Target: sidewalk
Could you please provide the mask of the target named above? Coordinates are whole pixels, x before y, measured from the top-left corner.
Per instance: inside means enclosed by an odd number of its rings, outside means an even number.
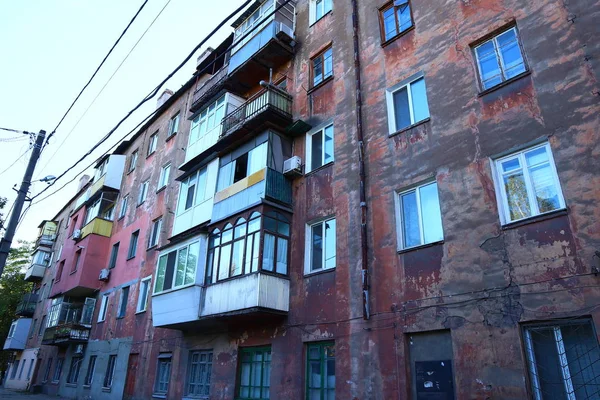
[[[24,392],[16,391],[11,390],[0,387],[0,399],[3,400],[62,400],[63,398],[55,396],[51,396],[42,394],[32,394],[28,392]]]

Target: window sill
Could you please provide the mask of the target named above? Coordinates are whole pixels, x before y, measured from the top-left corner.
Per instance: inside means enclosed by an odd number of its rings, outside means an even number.
[[[103,323],[105,322],[105,320],[101,320],[96,322],[98,323],[96,324]]]
[[[165,142],[168,142],[169,141],[177,135],[177,132],[174,132],[165,139]]]
[[[83,389],[90,389],[91,387],[91,385],[84,385],[86,384],[82,385]]]
[[[165,295],[173,292],[191,287],[196,286],[196,284],[195,283],[191,283],[183,286],[178,287],[165,290],[158,293],[154,293],[152,294],[153,298],[155,296]]]
[[[146,159],[147,159],[156,153],[156,150],[154,151],[153,152],[148,154],[146,157]]]
[[[107,393],[111,392],[111,388],[103,387],[102,388],[102,392],[107,392]]]
[[[404,36],[415,29],[415,25],[413,24],[412,26],[399,33],[393,37],[381,43],[381,47],[384,48],[391,44],[391,43]]]
[[[328,83],[333,80],[334,77],[333,74],[324,79],[316,85],[312,86],[307,92],[307,95],[309,95],[316,91],[327,84]]]
[[[77,384],[69,383],[65,383],[66,388],[67,387],[76,388],[77,386]]]
[[[307,177],[316,173],[318,173],[317,172],[332,166],[334,163],[334,161],[331,161],[319,167],[308,172],[303,175],[306,177]]]
[[[425,244],[397,250],[397,254],[402,254],[417,250],[421,250],[422,249],[444,244],[444,240],[434,242]]]
[[[148,251],[155,250],[158,246],[158,244],[155,244],[151,246],[146,249],[146,251]]]
[[[71,271],[69,274],[69,275],[73,275],[78,272],[77,271],[77,270],[73,270],[75,271]]]
[[[304,277],[307,278],[312,277],[318,275],[334,272],[337,269],[334,267],[332,268],[322,269],[322,270],[306,273],[304,273]]]
[[[128,175],[135,171],[135,167],[134,169],[132,169],[128,171],[127,171],[126,175]]]
[[[166,399],[167,397],[166,395],[156,394],[152,394],[152,398]]]
[[[330,10],[318,19],[309,24],[309,28],[311,28],[320,21],[324,19],[327,16],[331,14],[334,11]]]
[[[568,215],[568,210],[565,208],[560,209],[530,217],[516,221],[505,224],[502,226],[502,230],[508,230],[535,223],[543,221],[557,217],[562,216]]]
[[[131,260],[135,258],[135,255],[127,258],[126,257],[126,261],[127,261]]]
[[[157,190],[156,191],[157,194],[164,191],[167,187],[167,185],[165,185],[163,186]]]
[[[526,70],[526,71],[509,79],[498,84],[492,87],[482,91],[478,94],[478,97],[482,97],[490,93],[500,89],[520,79],[530,75],[531,71],[530,70]]]
[[[395,132],[389,134],[389,138],[403,133],[421,125],[422,125],[431,121],[431,117],[429,117],[425,119],[417,122],[407,127],[401,129]]]
[[[118,222],[124,219],[125,217],[125,215],[121,216],[117,219],[117,223]]]
[[[138,312],[137,310],[135,314],[137,315],[141,314],[146,313],[147,309],[139,311]]]
[[[143,201],[142,202],[137,204],[136,207],[137,208],[138,208],[144,204],[145,202],[145,200]]]

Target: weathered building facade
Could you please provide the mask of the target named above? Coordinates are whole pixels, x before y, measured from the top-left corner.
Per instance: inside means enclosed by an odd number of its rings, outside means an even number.
[[[232,36],[200,57],[195,75],[178,92],[162,95],[157,114],[109,156],[100,159],[95,177],[53,221],[58,225],[52,266],[41,270],[42,282],[55,282],[33,317],[40,321],[56,307],[82,308],[76,320],[57,321],[78,334],[57,341],[51,316],[40,326],[44,341],[33,335],[26,348],[42,348],[31,380],[46,391],[74,398],[112,399],[187,398],[236,399],[594,399],[600,397],[600,352],[596,330],[599,319],[600,211],[596,200],[600,194],[600,85],[598,81],[598,2],[530,1],[464,1],[448,4],[420,1],[256,1],[234,22]],[[82,231],[75,239],[71,228]]]

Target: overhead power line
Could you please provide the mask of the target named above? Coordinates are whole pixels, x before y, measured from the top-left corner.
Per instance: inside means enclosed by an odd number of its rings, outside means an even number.
[[[14,129],[1,127],[0,126],[0,130],[16,133],[27,134],[31,134],[30,132],[21,130]]]
[[[91,108],[107,86],[120,69],[125,62],[129,57],[137,46],[141,41],[149,30],[160,16],[172,0],[168,0],[166,3],[143,33],[118,66],[109,78],[77,121],[58,146],[56,146],[56,149],[44,164],[44,166],[39,170],[41,171],[45,170],[45,168],[50,162],[62,147],[62,146],[68,139],[85,116]]]
[[[107,59],[123,37],[147,3],[149,0],[145,0],[119,37],[115,42],[95,71],[76,97],[60,120],[54,129],[53,132],[57,130],[71,110],[82,94],[85,90],[90,84],[104,64]]]

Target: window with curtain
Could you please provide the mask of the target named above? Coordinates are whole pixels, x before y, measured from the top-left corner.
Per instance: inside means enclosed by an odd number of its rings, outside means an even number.
[[[335,399],[335,348],[333,342],[321,342],[319,343],[311,343],[307,345],[306,380],[306,400],[326,400]]]
[[[176,249],[160,256],[158,262],[156,279],[154,293],[158,293],[169,290],[189,285],[194,283],[196,279],[196,272],[200,250],[200,242],[197,241]]]
[[[247,348],[240,348],[239,353],[240,360],[239,364],[238,383],[238,391],[236,399],[241,400],[251,399],[256,400],[266,400],[270,399],[270,384],[271,362],[271,347]]]

